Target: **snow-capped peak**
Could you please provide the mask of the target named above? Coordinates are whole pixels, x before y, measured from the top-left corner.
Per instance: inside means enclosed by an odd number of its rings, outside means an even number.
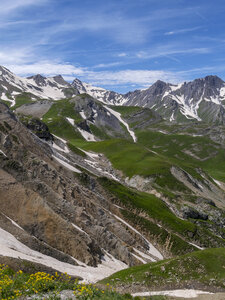
[[[14,74],[4,67],[0,67],[0,86],[3,91],[0,91],[0,98],[2,98],[3,93],[7,92],[10,99],[14,99],[18,95],[25,92],[31,94],[33,98],[48,99],[57,100],[66,98],[69,95],[66,93],[66,89],[70,89],[70,96],[76,95],[78,91],[62,78],[60,75],[56,76],[47,78],[39,74],[26,78],[20,77]]]

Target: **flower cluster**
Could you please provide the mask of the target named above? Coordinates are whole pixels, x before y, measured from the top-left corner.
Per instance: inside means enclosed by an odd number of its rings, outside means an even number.
[[[127,299],[120,295],[113,292],[111,287],[107,284],[104,290],[99,288],[96,286],[91,284],[87,285],[78,282],[78,280],[74,280],[66,273],[62,274],[58,274],[56,271],[54,275],[51,275],[43,272],[39,272],[30,275],[23,272],[21,270],[16,273],[7,266],[5,265],[0,265],[0,299],[5,300],[12,300],[24,296],[37,295],[37,299],[42,299],[43,295],[50,295],[45,299],[59,299],[58,295],[61,291],[66,290],[71,290],[76,297],[76,299],[84,300],[105,299]]]
[[[86,300],[100,298],[105,294],[105,290],[102,290],[98,288],[94,285],[90,284],[89,285],[81,284],[77,284],[74,288],[74,296],[75,294],[78,299]],[[109,285],[106,286],[109,287]]]

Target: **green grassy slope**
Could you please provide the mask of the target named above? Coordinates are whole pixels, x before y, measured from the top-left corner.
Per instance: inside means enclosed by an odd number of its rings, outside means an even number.
[[[140,226],[143,232],[148,232],[152,237],[161,235],[159,240],[157,242],[163,246],[167,239],[171,237],[171,253],[174,254],[186,253],[188,251],[192,251],[196,248],[186,242],[188,241],[197,241],[204,247],[212,247],[215,245],[224,246],[224,240],[216,236],[203,225],[210,221],[202,221],[200,225],[196,224],[191,220],[184,220],[179,218],[174,214],[171,211],[165,203],[154,195],[138,191],[127,187],[117,182],[104,178],[98,178],[101,185],[118,199],[118,204],[126,208],[122,213],[127,220],[133,224]],[[145,217],[140,218],[131,213],[133,212],[139,216],[141,212],[147,215]],[[166,233],[164,230],[160,230],[156,224],[161,224],[162,228],[166,228]],[[182,240],[181,242],[180,236]]]
[[[154,131],[138,131],[137,134],[139,143],[140,143],[169,159],[171,163],[179,165],[188,171],[191,171],[187,168],[191,166],[195,168],[199,167],[203,169],[218,180],[225,181],[225,164],[223,163],[225,160],[225,152],[220,145],[212,141],[209,137],[205,136],[198,136],[194,137],[189,135],[182,134],[164,134],[160,132]]]
[[[48,126],[51,132],[52,133],[58,136],[67,140],[67,141],[71,143],[75,139],[80,139],[82,140],[83,138],[79,132],[70,124],[66,118],[70,118],[74,120],[75,123],[78,123],[82,121],[80,114],[73,109],[73,104],[69,102],[69,98],[64,100],[60,100],[54,103],[49,110],[43,117],[43,122],[45,122]]]
[[[211,286],[225,289],[225,248],[217,248],[198,251],[175,258],[154,263],[133,267],[124,270],[114,274],[108,278],[104,279],[101,283],[109,283],[114,286],[121,284],[127,285],[133,282],[137,285],[144,286],[147,288],[158,289],[169,288],[186,287],[191,285],[196,288],[204,286],[211,287]]]

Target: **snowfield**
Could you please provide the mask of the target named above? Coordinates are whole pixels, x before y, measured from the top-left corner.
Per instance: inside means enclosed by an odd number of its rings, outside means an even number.
[[[119,120],[127,129],[127,130],[135,143],[137,142],[137,139],[135,135],[134,131],[131,130],[128,124],[129,123],[127,123],[121,118],[121,114],[106,106],[104,106],[107,110]]]
[[[37,251],[33,250],[20,242],[14,236],[8,232],[0,228],[0,255],[14,258],[18,258],[45,265],[63,273],[67,272],[69,275],[82,277],[84,282],[89,283],[93,283],[98,281],[120,270],[127,268],[128,266],[122,262],[116,259],[105,251],[105,255],[102,259],[102,264],[99,264],[96,268],[88,266],[78,260],[74,259],[79,265],[75,266],[60,261],[52,257],[43,254]]]
[[[207,294],[211,294],[213,293],[198,290],[188,289],[181,289],[179,290],[173,290],[163,291],[145,292],[132,294],[133,297],[138,296],[144,297],[145,296],[151,296],[160,295],[177,297],[182,298],[197,298],[199,294],[200,295]]]
[[[153,257],[157,258],[158,260],[162,260],[163,258],[162,254],[145,238],[142,234],[129,224],[119,217],[113,214],[114,217],[127,226],[133,231],[137,234],[141,236],[145,241],[148,245],[149,249],[148,251],[149,255],[147,255],[136,249],[134,249],[138,254],[145,258],[147,258],[153,262],[157,261]]]

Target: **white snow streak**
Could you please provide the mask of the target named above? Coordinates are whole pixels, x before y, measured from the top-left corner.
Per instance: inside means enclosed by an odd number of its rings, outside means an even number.
[[[67,142],[67,141],[53,134],[53,136],[60,140],[61,141],[66,144]]]
[[[80,114],[83,119],[86,119],[86,117],[83,111],[81,111]]]
[[[89,236],[87,233],[78,226],[73,223],[72,222],[72,226],[81,232],[88,236]]]
[[[150,255],[152,255],[160,260],[164,259],[163,258],[163,257],[159,251],[145,238],[142,234],[129,224],[119,217],[114,214],[113,215],[114,217],[123,223],[127,226],[133,231],[142,237],[148,245],[149,249],[148,251]],[[156,261],[156,260],[151,257],[151,261]]]
[[[7,216],[3,213],[2,214],[9,220],[10,220],[13,225],[24,231],[25,230],[14,221]]]
[[[93,159],[99,158],[99,154],[94,153],[86,151],[80,148],[77,148]]]
[[[204,294],[211,294],[213,293],[198,290],[188,289],[179,289],[181,290],[176,290],[160,291],[148,292],[144,292],[136,293],[132,294],[133,297],[138,296],[144,297],[145,296],[150,296],[161,295],[177,297],[184,298],[195,298],[199,295]]]
[[[203,248],[193,243],[189,242],[189,244],[195,247],[200,250],[204,250],[206,248]]]
[[[152,257],[139,250],[135,248],[133,248],[135,252],[136,252],[141,256],[144,258],[149,260],[152,261]]]
[[[11,102],[10,108],[11,106],[12,108],[15,104],[16,103],[15,100],[9,99],[4,92],[3,94],[2,92],[1,99],[6,101]]]
[[[44,265],[45,265],[63,273],[67,272],[70,275],[75,276],[79,276],[83,278],[85,282],[89,282],[93,283],[98,281],[120,270],[127,268],[127,265],[120,261],[116,259],[112,256],[107,253],[104,256],[102,260],[102,264],[99,264],[96,268],[88,266],[82,263],[82,266],[74,266],[67,263],[62,262],[50,256],[45,255],[30,248],[18,241],[13,235],[6,231],[0,228],[0,255],[10,257],[23,259]],[[73,260],[77,261],[76,259]]]
[[[57,161],[68,169],[74,172],[78,173],[82,173],[81,171],[76,168],[72,166],[68,163],[53,155],[52,157],[56,159]]]
[[[175,112],[173,111],[171,116],[170,119],[171,122],[175,120],[174,115]]]
[[[133,253],[131,253],[136,259],[140,261],[144,264],[148,263],[140,257],[136,255]]]
[[[78,127],[77,126],[78,131],[79,131],[86,141],[96,141],[95,136],[92,134]]]
[[[54,142],[53,145],[52,145],[54,149],[61,151],[63,151],[65,153],[69,153],[69,150],[67,146],[65,145],[64,144],[64,149],[63,149],[56,144]]]
[[[0,153],[1,153],[6,157],[8,156],[1,150],[0,149]]]
[[[129,125],[121,118],[121,114],[106,106],[104,106],[107,110],[117,118],[127,129],[127,130],[131,136],[134,142],[138,141],[137,140],[137,139],[134,132],[130,129]]]
[[[213,180],[217,185],[221,186],[221,183],[218,181],[214,179]]]
[[[74,119],[66,117],[68,118],[66,118],[70,124],[74,126],[75,121],[74,120]]]

